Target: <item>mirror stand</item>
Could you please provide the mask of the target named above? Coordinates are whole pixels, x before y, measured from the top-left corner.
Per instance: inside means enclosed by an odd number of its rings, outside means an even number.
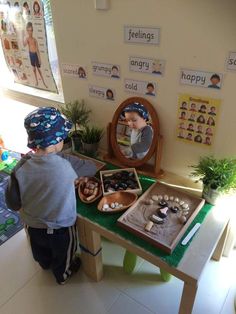
[[[161,162],[162,150],[163,137],[160,135],[158,135],[157,145],[153,155],[154,157],[154,162],[153,166],[152,164],[145,163],[138,167],[137,166],[135,167],[138,173],[144,175],[150,176],[151,177],[158,178],[163,177],[164,173],[164,172],[160,167]],[[112,148],[111,129],[111,123],[109,123],[107,127],[107,144],[108,152],[107,154],[103,156],[103,160],[120,167],[125,167],[125,164],[120,162],[116,157]]]

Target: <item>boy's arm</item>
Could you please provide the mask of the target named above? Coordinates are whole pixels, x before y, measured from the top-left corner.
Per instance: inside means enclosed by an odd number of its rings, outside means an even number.
[[[73,168],[77,174],[79,179],[79,177],[89,176],[93,176],[96,174],[97,170],[95,163],[89,160],[84,160],[72,155],[60,152],[60,153],[57,154],[70,162]]]
[[[28,38],[26,37],[25,36],[24,32],[22,38],[23,36],[23,46],[25,47],[28,43]]]
[[[39,51],[38,44],[37,40],[34,38],[36,47],[37,54],[40,66],[41,66],[41,59]]]
[[[146,152],[150,147],[152,143],[153,133],[152,128],[150,127],[145,127],[143,131],[142,130],[141,141],[136,143],[135,143],[132,145],[131,146],[132,150],[135,154],[140,153]]]
[[[18,182],[15,175],[14,170],[11,174],[5,194],[5,200],[8,208],[16,211],[20,210],[21,206],[21,200],[19,186]]]

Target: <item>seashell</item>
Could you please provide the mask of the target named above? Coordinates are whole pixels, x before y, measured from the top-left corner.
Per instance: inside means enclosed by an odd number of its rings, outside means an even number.
[[[165,208],[160,208],[158,212],[158,216],[161,218],[163,218],[163,219],[167,217],[167,211],[170,209],[167,207],[163,207]]]

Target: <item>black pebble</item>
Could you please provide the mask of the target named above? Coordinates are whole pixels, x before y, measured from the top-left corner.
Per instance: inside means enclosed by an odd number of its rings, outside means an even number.
[[[165,207],[168,206],[167,202],[163,200],[162,200],[158,203],[161,207]]]
[[[176,206],[174,207],[170,207],[170,210],[174,213],[178,213],[176,212],[180,209]]]

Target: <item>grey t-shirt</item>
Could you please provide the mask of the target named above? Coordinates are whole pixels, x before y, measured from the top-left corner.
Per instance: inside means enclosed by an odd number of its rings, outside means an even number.
[[[53,153],[48,155],[40,156],[33,154],[29,154],[22,158],[17,165],[11,175],[6,193],[6,202],[9,208],[16,210],[22,208],[21,213],[22,220],[28,225],[35,228],[58,228],[71,226],[75,223],[76,217],[76,202],[74,182],[76,178],[83,176],[93,176],[96,172],[96,165],[90,161],[81,160],[77,157],[61,153]]]
[[[133,154],[132,158],[136,158],[140,159],[144,158],[148,151],[152,143],[153,134],[153,130],[151,126],[149,125],[146,126],[140,130],[132,130],[131,137],[131,147]]]

